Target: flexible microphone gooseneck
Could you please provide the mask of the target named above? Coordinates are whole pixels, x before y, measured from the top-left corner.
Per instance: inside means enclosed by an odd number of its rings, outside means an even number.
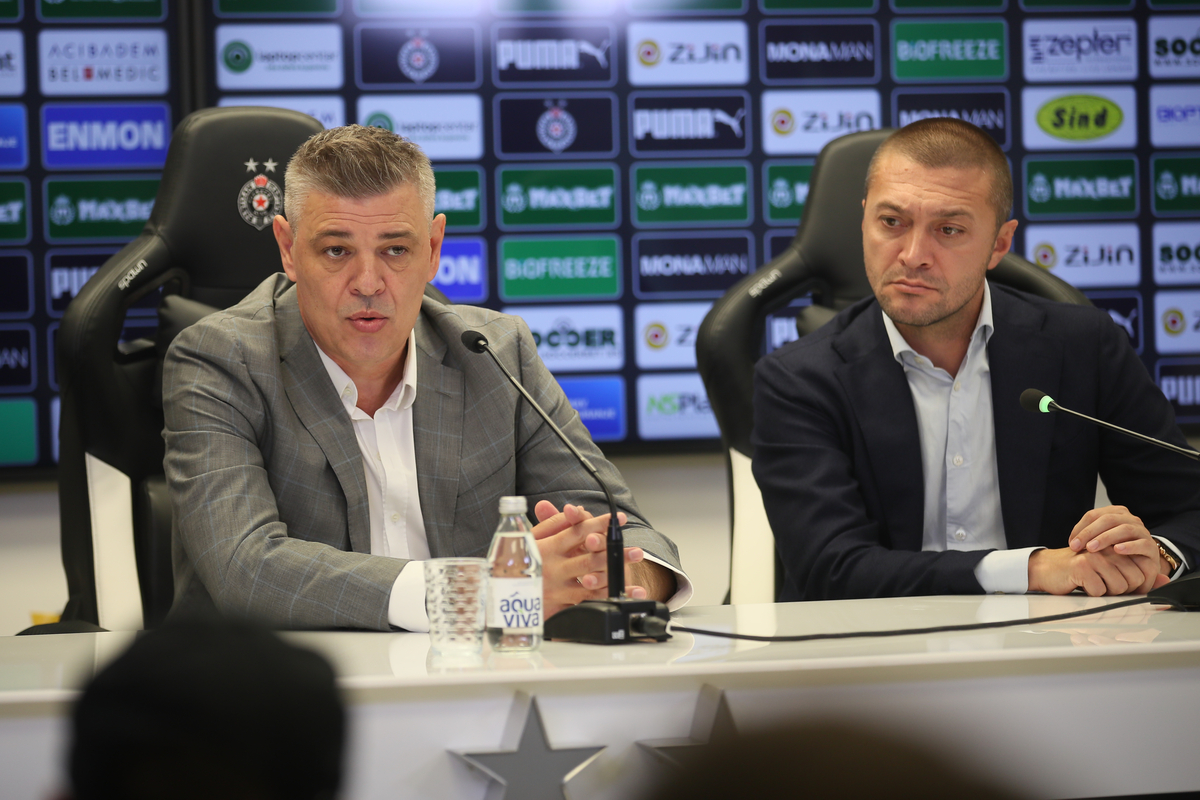
[[[1062,412],[1085,420],[1097,425],[1160,447],[1195,460],[1200,459],[1200,452],[1181,447],[1086,415],[1061,406],[1045,393],[1035,388],[1028,388],[1020,395],[1020,404],[1023,409],[1035,413],[1048,413],[1053,410]],[[1200,571],[1196,571],[1148,592],[1147,599],[1152,602],[1163,602],[1191,611],[1200,610]]]
[[[577,459],[604,492],[610,512],[606,549],[609,600],[605,601],[586,601],[559,612],[545,621],[544,632],[546,637],[586,643],[619,644],[639,638],[652,638],[661,642],[670,637],[665,628],[670,616],[664,603],[648,600],[635,600],[624,597],[624,544],[614,497],[597,469],[578,449],[498,358],[482,333],[468,329],[460,337],[465,348],[476,354],[487,353],[510,382]]]

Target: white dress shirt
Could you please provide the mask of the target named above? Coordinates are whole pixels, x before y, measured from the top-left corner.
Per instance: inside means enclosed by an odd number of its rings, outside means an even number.
[[[1008,550],[1001,510],[996,459],[994,422],[987,345],[994,330],[990,287],[985,281],[982,307],[965,357],[954,377],[913,350],[885,312],[882,319],[896,360],[903,366],[916,411],[924,477],[924,519],[922,551],[991,550],[976,566],[974,574],[985,592],[1023,593],[1028,590],[1028,559],[1041,546]],[[1170,541],[1161,540],[1182,560]]]
[[[428,632],[429,626],[425,605],[425,582],[422,561],[431,558],[420,505],[414,443],[412,405],[416,398],[417,360],[412,357],[411,333],[402,380],[373,418],[357,407],[358,391],[352,379],[318,346],[318,352],[332,383],[351,419],[362,456],[367,487],[372,554],[415,561],[404,568],[397,578],[390,596],[388,618],[391,625],[411,631]],[[671,611],[686,605],[693,593],[693,587],[685,574],[646,552],[646,560],[660,564],[676,574],[677,592],[666,602]]]

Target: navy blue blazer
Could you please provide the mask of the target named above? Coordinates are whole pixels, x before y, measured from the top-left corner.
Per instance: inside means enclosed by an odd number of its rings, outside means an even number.
[[[988,551],[922,552],[924,488],[915,410],[902,366],[894,359],[877,302],[870,297],[848,308],[816,332],[759,360],[755,376],[753,466],[785,571],[779,600],[980,593],[973,568]],[[1103,310],[1046,301],[992,283],[994,331],[988,345],[1001,507],[1008,547],[1067,547],[1069,531],[1094,504],[1096,476],[1102,477],[1113,503],[1127,505],[1155,535],[1172,539],[1194,568],[1200,555],[1200,463],[1064,415],[1027,413],[1018,403],[1025,388],[1039,388],[1066,407],[1186,447],[1171,408],[1120,330]]]

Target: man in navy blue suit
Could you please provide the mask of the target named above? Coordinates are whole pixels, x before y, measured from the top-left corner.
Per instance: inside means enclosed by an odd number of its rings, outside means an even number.
[[[952,119],[930,119],[901,128],[881,145],[868,170],[862,228],[866,274],[875,295],[847,308],[822,329],[761,359],[755,373],[754,469],[785,571],[781,600],[966,593],[1042,591],[1061,595],[1079,588],[1091,595],[1143,593],[1184,573],[1200,556],[1200,464],[1063,415],[1035,415],[1020,409],[1018,399],[1024,388],[1040,388],[1068,408],[1186,446],[1170,408],[1118,327],[1098,309],[1053,303],[989,283],[985,276],[1010,249],[1018,221],[1010,219],[1013,191],[1007,160],[991,138],[973,125]],[[1093,509],[1098,474],[1116,505]]]

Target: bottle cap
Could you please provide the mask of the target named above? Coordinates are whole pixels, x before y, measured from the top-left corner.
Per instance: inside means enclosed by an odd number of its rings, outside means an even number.
[[[526,514],[528,509],[527,500],[525,496],[501,496],[499,504],[499,512],[501,516],[517,514]]]

